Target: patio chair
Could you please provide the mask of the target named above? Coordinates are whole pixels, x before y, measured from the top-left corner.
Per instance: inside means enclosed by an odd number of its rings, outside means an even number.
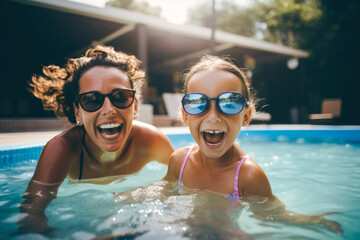
[[[330,124],[335,123],[336,120],[340,118],[341,114],[341,111],[342,99],[338,98],[334,99],[323,99],[322,104],[321,113],[315,114],[311,114],[309,115],[309,119],[310,123],[325,124]]]
[[[251,123],[268,123],[270,122],[272,118],[271,114],[266,112],[256,111],[255,114],[252,114],[251,119]]]
[[[139,106],[138,112],[138,116],[137,120],[141,121],[146,123],[153,124],[153,116],[154,118],[153,110],[153,106],[150,104],[146,104],[140,103]]]
[[[165,107],[167,113],[167,117],[170,121],[170,124],[171,126],[182,125],[181,117],[180,113],[181,114],[180,110],[182,106],[181,107],[181,102],[183,95],[184,94],[178,93],[164,93],[163,92],[162,97]]]

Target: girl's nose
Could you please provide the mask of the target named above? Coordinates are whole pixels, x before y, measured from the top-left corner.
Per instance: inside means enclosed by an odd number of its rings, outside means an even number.
[[[210,101],[207,113],[206,112],[207,121],[212,122],[220,122],[221,120],[220,112],[219,111],[216,105],[216,102],[214,101]]]

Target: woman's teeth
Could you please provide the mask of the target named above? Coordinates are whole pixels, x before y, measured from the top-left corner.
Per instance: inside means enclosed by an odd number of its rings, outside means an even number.
[[[120,132],[122,128],[123,124],[116,123],[113,123],[109,124],[104,124],[99,126],[98,128],[101,134],[105,137],[109,138],[117,136]]]

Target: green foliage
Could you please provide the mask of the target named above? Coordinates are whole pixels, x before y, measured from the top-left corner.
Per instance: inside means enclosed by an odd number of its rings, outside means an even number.
[[[161,13],[161,7],[159,6],[154,7],[149,5],[149,3],[147,2],[132,0],[110,0],[105,4],[108,6],[116,7],[125,9],[139,12],[159,17]]]
[[[257,20],[257,16],[262,14],[262,9],[256,7],[250,8],[240,8],[237,4],[230,0],[223,0],[221,1],[216,1],[216,28],[224,31],[242,35],[250,37],[256,36],[256,34],[259,30],[259,25]],[[212,10],[212,1],[206,1],[193,8],[189,10],[187,23],[195,25],[210,27],[211,26]]]
[[[221,30],[245,36],[259,38],[269,41],[293,47],[298,47],[304,43],[308,34],[313,34],[322,15],[319,0],[270,0],[266,1],[254,0],[250,6],[246,7],[240,6],[230,0],[216,1],[216,27]],[[189,23],[209,27],[211,18],[211,1],[206,1],[189,11]],[[208,8],[208,12],[203,10]]]
[[[254,85],[258,85],[259,95],[268,99],[272,108],[282,107],[277,112],[288,112],[284,108],[285,102],[295,105],[302,99],[307,108],[308,113],[320,112],[321,101],[325,98],[343,98],[342,124],[360,124],[360,111],[355,110],[360,104],[360,98],[356,97],[360,85],[358,69],[360,52],[359,47],[360,28],[356,25],[359,21],[360,1],[356,0],[348,0],[344,1],[334,0],[254,0],[250,6],[246,7],[236,6],[231,0],[216,0],[216,28],[222,30],[250,37],[260,38],[264,40],[306,50],[310,53],[310,57],[301,63],[301,72],[304,89],[304,96],[297,96],[300,87],[294,87],[292,91],[277,91],[281,89],[288,89],[287,84],[291,81],[294,86],[300,85],[294,79],[295,75],[289,78],[284,76],[292,74],[286,69],[282,69],[284,63],[272,63],[270,68],[268,64],[256,68],[253,78]],[[191,11],[189,15],[189,23],[208,26],[211,12],[211,1],[207,1]],[[279,76],[284,77],[280,82]],[[300,70],[296,69],[293,73]],[[279,74],[271,74],[275,72]]]
[[[266,24],[266,27],[263,32],[265,40],[293,47],[298,47],[304,44],[307,40],[309,36],[315,33],[319,22],[322,16],[322,12],[320,8],[320,4],[319,0],[273,0],[265,4],[261,2],[257,2],[257,5],[263,8],[264,14],[263,16],[259,16],[258,20]]]

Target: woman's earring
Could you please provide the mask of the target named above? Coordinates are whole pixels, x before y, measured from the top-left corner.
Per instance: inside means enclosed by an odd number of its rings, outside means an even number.
[[[76,121],[76,124],[79,125],[80,125],[80,121]]]

